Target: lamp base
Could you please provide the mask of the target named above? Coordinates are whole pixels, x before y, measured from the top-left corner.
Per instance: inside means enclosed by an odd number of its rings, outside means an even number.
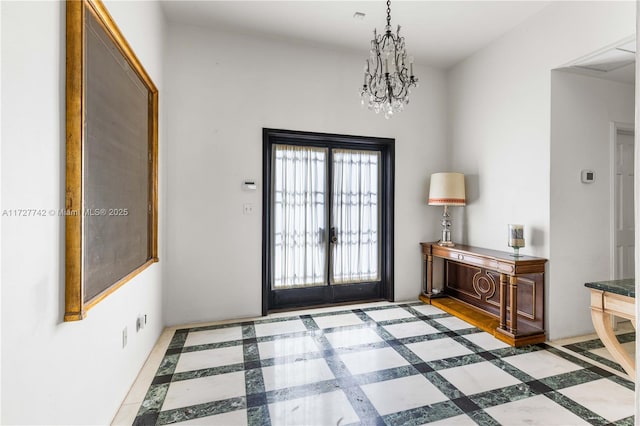
[[[437,243],[439,246],[448,247],[453,247],[456,245],[451,241],[440,241]]]

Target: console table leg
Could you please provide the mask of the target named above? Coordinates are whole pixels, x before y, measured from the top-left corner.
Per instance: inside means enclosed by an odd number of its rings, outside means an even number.
[[[430,253],[427,256],[427,275],[428,291],[429,295],[432,295],[433,291],[433,257]]]
[[[507,280],[507,275],[502,273],[500,275],[500,290],[499,295],[500,299],[499,304],[500,302],[500,321],[499,328],[506,330],[507,328],[507,309],[506,302]]]
[[[517,333],[517,276],[509,276],[510,302],[510,332],[515,336]]]

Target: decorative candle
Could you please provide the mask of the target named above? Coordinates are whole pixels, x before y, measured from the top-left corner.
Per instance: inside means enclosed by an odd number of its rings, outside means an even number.
[[[508,224],[508,247],[519,248],[525,247],[524,233],[524,229],[523,225],[515,224]]]
[[[388,57],[385,57],[384,64],[384,71],[387,75],[389,73],[388,69],[389,63]]]

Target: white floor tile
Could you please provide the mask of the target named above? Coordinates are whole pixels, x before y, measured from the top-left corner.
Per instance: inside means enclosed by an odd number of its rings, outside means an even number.
[[[319,328],[323,329],[337,327],[354,325],[363,324],[363,322],[358,316],[353,313],[349,313],[345,314],[334,315],[324,316],[314,316],[313,318],[318,326]]]
[[[370,328],[361,328],[357,329],[347,330],[324,334],[334,348],[341,348],[365,344],[378,343],[383,341],[378,335],[377,333]]]
[[[528,425],[539,426],[570,426],[588,425],[588,423],[558,404],[543,395],[536,396],[488,408],[484,410],[501,424],[512,426]]]
[[[213,343],[217,343],[242,339],[242,331],[241,327],[230,327],[224,328],[193,332],[189,333],[185,342],[185,346],[191,346],[208,344]]]
[[[578,365],[573,363],[550,352],[545,350],[538,351],[503,358],[503,360],[537,379],[543,378],[578,370],[582,368]]]
[[[347,354],[343,354],[338,357],[345,363],[350,373],[354,375],[377,371],[408,365],[410,364],[390,346],[385,348],[363,351]]]
[[[244,361],[242,345],[238,345],[229,347],[181,353],[176,366],[175,372],[183,372],[222,366],[240,363]]]
[[[434,306],[425,304],[425,305],[412,306],[412,308],[416,310],[422,314],[427,316],[434,315],[444,314],[446,312]]]
[[[505,348],[509,347],[509,345],[499,340],[490,334],[485,332],[479,332],[481,333],[476,333],[464,335],[463,337],[473,343],[486,350],[493,350]]]
[[[134,403],[132,404],[123,404],[119,409],[116,415],[112,421],[110,426],[129,426],[134,424],[135,419],[140,408],[140,403]]]
[[[327,364],[325,360],[321,358],[322,359],[302,360],[289,363],[265,367],[262,369],[266,391],[307,384],[321,381],[334,379],[334,376]]]
[[[634,414],[634,392],[618,384],[607,379],[602,379],[566,388],[558,391],[568,397],[611,422],[619,420],[630,416]]]
[[[450,338],[443,338],[408,344],[405,346],[413,352],[424,361],[431,361],[449,358],[462,355],[467,355],[473,353],[471,351],[459,343]]]
[[[170,384],[162,409],[167,410],[175,408],[183,407],[245,395],[245,379],[243,371],[230,373],[174,382]]]
[[[457,416],[433,422],[427,424],[430,426],[475,426],[478,424],[468,416],[464,414]],[[426,426],[426,424],[421,426]]]
[[[520,381],[493,364],[488,361],[477,363],[441,370],[437,372],[466,395],[471,395],[491,390],[519,384],[522,383]]]
[[[473,328],[474,326],[456,317],[450,316],[452,317],[447,317],[435,319],[434,320],[451,330],[458,330],[470,328]]]
[[[313,426],[336,425],[354,423],[359,421],[359,418],[353,409],[346,396],[341,390],[301,398],[269,404],[269,412],[271,424],[276,425],[291,425],[295,426],[304,425]]]
[[[440,333],[437,329],[429,325],[422,321],[413,321],[415,322],[410,322],[387,325],[383,327],[385,329],[393,336],[398,339],[403,338],[409,337],[427,335],[427,334]]]
[[[292,319],[294,320],[281,321],[266,323],[261,323],[255,324],[255,329],[256,337],[260,337],[283,334],[299,332],[307,330],[303,322],[299,319]]]
[[[276,339],[271,341],[263,342],[258,343],[259,353],[261,359],[267,359],[279,357],[283,357],[311,352],[317,352],[319,349],[313,338],[308,336],[292,338],[286,337]]]
[[[374,383],[361,386],[363,391],[379,413],[384,415],[432,404],[449,399],[422,375],[418,374],[416,375]]]
[[[244,409],[238,410],[216,415],[198,418],[181,422],[173,423],[172,425],[184,426],[189,425],[216,426],[242,426],[248,424],[247,415],[247,411]]]
[[[391,308],[389,309],[366,311],[365,312],[369,317],[378,322],[385,321],[400,319],[415,317],[413,315],[404,309],[400,308]]]

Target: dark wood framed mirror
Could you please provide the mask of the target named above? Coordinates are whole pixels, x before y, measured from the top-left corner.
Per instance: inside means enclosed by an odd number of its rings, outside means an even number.
[[[158,90],[100,0],[83,0],[66,2],[66,284],[65,321],[82,320],[88,310],[157,260],[157,205]]]

